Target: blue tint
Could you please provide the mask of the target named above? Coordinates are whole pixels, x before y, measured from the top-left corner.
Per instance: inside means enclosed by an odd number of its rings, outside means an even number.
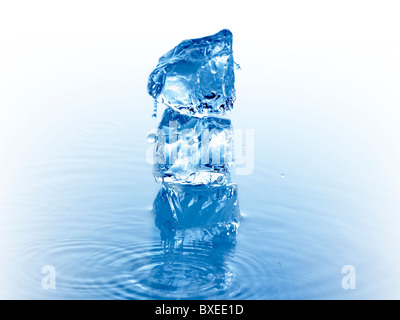
[[[237,185],[215,187],[174,185],[163,184],[154,202],[153,211],[155,215],[155,223],[160,231],[163,250],[162,261],[158,255],[149,264],[155,264],[145,273],[138,275],[140,279],[140,289],[144,291],[149,290],[153,295],[158,293],[165,298],[175,298],[198,299],[223,297],[230,294],[234,278],[234,274],[227,264],[227,260],[232,254],[236,244],[236,234],[240,216],[237,194]]]
[[[154,175],[156,180],[163,183],[153,205],[156,226],[159,228],[165,253],[163,261],[155,261],[155,266],[140,275],[140,280],[134,280],[139,287],[155,293],[161,289],[165,297],[184,298],[206,298],[227,294],[231,286],[234,275],[226,266],[225,257],[235,244],[240,215],[238,203],[237,185],[229,183],[231,178],[229,168],[233,163],[233,132],[230,120],[211,117],[194,117],[200,114],[223,113],[233,107],[234,95],[233,63],[231,47],[232,35],[228,30],[223,30],[214,36],[182,42],[179,46],[162,57],[157,68],[150,77],[149,92],[155,100],[159,99],[168,106],[158,127],[156,142],[154,150]],[[226,97],[225,92],[233,96]],[[200,252],[192,256],[193,251]],[[183,114],[189,111],[190,115]],[[147,138],[153,140],[152,136]]]
[[[169,108],[161,121],[157,136],[151,130],[155,125],[146,112],[139,112],[147,101],[141,100],[142,88],[133,95],[130,87],[114,85],[106,95],[96,81],[97,73],[87,80],[95,85],[95,94],[88,100],[86,88],[77,75],[21,99],[21,106],[9,114],[2,123],[10,129],[23,125],[26,130],[17,130],[1,143],[0,216],[0,277],[0,298],[13,299],[358,299],[400,298],[398,240],[399,192],[396,168],[392,166],[397,159],[390,141],[395,141],[384,128],[387,123],[379,116],[387,112],[384,99],[375,100],[366,94],[361,100],[354,83],[343,81],[322,83],[328,79],[315,61],[321,56],[314,45],[309,48],[310,64],[297,73],[302,60],[297,60],[290,66],[287,57],[297,56],[298,46],[278,46],[268,60],[261,51],[257,59],[252,46],[248,51],[243,107],[232,113],[235,128],[242,129],[245,137],[239,147],[253,169],[242,175],[237,171],[231,183],[191,184],[190,174],[200,172],[209,178],[214,171],[228,181],[230,177],[222,169],[193,164],[185,168],[181,164],[173,171],[174,160],[164,168],[151,165],[153,142],[160,150],[170,144],[170,120],[176,120],[176,149],[186,160],[190,144],[209,155],[209,148],[198,143],[198,129],[213,128],[222,133],[232,131],[231,121],[209,117],[190,117]],[[42,288],[43,266],[53,266],[56,272],[56,291]],[[355,290],[342,287],[344,266],[354,266],[357,285]],[[327,59],[325,67],[336,68],[341,60]],[[163,181],[161,187],[152,180],[152,169]],[[132,72],[118,73],[129,83]],[[247,129],[254,133],[254,141],[248,140]],[[56,103],[57,111],[46,114]],[[182,133],[186,128],[188,133],[184,142]],[[165,183],[168,171],[171,182]],[[228,138],[221,145],[230,145]],[[30,118],[37,111],[38,117]]]
[[[144,151],[148,145],[145,139],[149,124],[133,126],[121,117],[119,127],[104,118],[106,133],[89,125],[78,127],[72,125],[50,142],[47,149],[30,158],[30,164],[21,169],[19,179],[9,186],[7,203],[2,206],[2,213],[12,213],[12,220],[5,226],[7,234],[1,235],[9,239],[16,233],[19,238],[3,247],[2,255],[9,253],[12,272],[7,274],[12,286],[9,291],[2,288],[2,297],[10,298],[51,299],[286,299],[374,298],[392,288],[391,282],[385,282],[385,275],[374,266],[373,253],[364,240],[376,226],[363,218],[381,209],[373,201],[390,203],[384,195],[374,194],[369,201],[362,188],[369,185],[366,180],[348,179],[344,176],[335,180],[338,170],[322,175],[317,171],[307,171],[299,160],[279,153],[282,145],[271,146],[265,150],[261,132],[256,145],[258,151],[254,174],[246,176],[238,176],[234,179],[239,185],[239,192],[214,186],[219,199],[204,208],[205,220],[198,220],[197,225],[210,221],[210,212],[223,202],[227,207],[221,210],[228,219],[237,216],[236,197],[240,197],[240,230],[231,237],[201,237],[208,228],[192,228],[190,224],[193,220],[177,219],[170,215],[175,207],[177,216],[193,216],[195,211],[187,211],[192,198],[200,197],[192,203],[197,209],[207,203],[208,196],[201,187],[194,186],[182,187],[183,192],[170,194],[152,179],[152,166],[146,162]],[[341,268],[349,263],[357,268],[357,290],[343,290]],[[41,286],[42,275],[41,270],[44,265],[53,265],[56,270],[57,290],[44,290]],[[253,123],[260,133],[265,124],[261,120]],[[144,114],[141,121],[145,122],[149,117]],[[291,144],[297,153],[302,150]],[[317,154],[314,150],[308,159]],[[280,178],[283,171],[286,179]]]
[[[240,216],[238,201],[237,185],[215,186],[216,187],[170,184],[163,184],[154,202],[153,209],[156,217],[155,221],[157,226],[163,234],[174,234],[179,231],[184,233],[190,229],[192,234],[194,229],[200,229],[199,233],[201,239],[208,238],[212,238],[216,235],[236,232]]]
[[[230,120],[212,117],[199,118],[185,115],[168,108],[164,113],[157,132],[157,140],[154,153],[154,175],[157,181],[185,183],[186,184],[225,184],[230,182],[230,175],[229,168],[233,163],[233,130]]]
[[[234,63],[232,49],[232,33],[225,29],[211,36],[198,39],[186,40],[160,58],[156,68],[150,75],[148,85],[148,91],[155,101],[189,114],[195,115],[222,114],[231,109],[235,100],[234,77]]]

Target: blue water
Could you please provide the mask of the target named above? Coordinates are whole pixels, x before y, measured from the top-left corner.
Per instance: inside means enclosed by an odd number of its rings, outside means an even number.
[[[237,234],[227,239],[212,239],[189,234],[167,244],[156,224],[153,205],[161,186],[154,181],[151,164],[146,161],[146,152],[150,146],[146,139],[148,133],[156,128],[159,120],[151,119],[152,102],[147,97],[145,80],[151,67],[151,57],[147,60],[148,69],[139,70],[132,81],[131,76],[142,62],[125,68],[131,58],[127,55],[118,66],[107,66],[103,76],[91,71],[81,77],[72,73],[32,91],[10,112],[2,125],[1,156],[0,210],[1,298],[80,299],[324,299],[399,298],[399,266],[398,233],[399,193],[396,154],[390,140],[397,131],[393,117],[383,116],[382,103],[358,92],[358,88],[336,83],[333,76],[326,77],[313,69],[314,64],[331,65],[326,61],[319,61],[320,54],[300,60],[301,48],[282,47],[272,52],[263,66],[267,78],[262,82],[255,75],[262,71],[258,60],[246,59],[246,51],[242,51],[242,74],[238,76],[238,99],[231,117],[234,129],[254,129],[254,171],[248,175],[234,175],[232,179],[237,184],[241,218]],[[42,289],[42,268],[46,265],[54,266],[56,273],[56,290]],[[344,290],[342,268],[347,265],[355,266],[356,274],[356,290]],[[289,55],[296,48],[298,61],[276,63],[282,51]],[[299,65],[306,65],[308,72],[296,71]]]
[[[320,172],[314,173],[288,167],[291,161],[280,164],[260,155],[256,159],[255,173],[250,176],[237,176],[242,217],[237,236],[229,241],[196,240],[186,239],[181,243],[166,247],[156,226],[152,206],[160,186],[152,179],[151,166],[146,163],[143,150],[147,149],[145,132],[136,136],[131,135],[133,129],[110,122],[88,124],[64,133],[60,146],[44,156],[38,155],[25,169],[25,175],[10,194],[7,210],[19,213],[8,224],[8,232],[19,235],[10,248],[13,271],[9,275],[17,285],[5,296],[14,298],[95,299],[274,299],[356,298],[369,297],[378,285],[364,284],[360,290],[344,291],[341,286],[341,267],[348,264],[359,267],[358,284],[369,276],[374,278],[371,262],[375,258],[366,246],[362,231],[369,230],[359,218],[362,212],[369,209],[367,200],[349,190],[338,188],[348,185],[337,177],[324,178],[317,184]],[[56,268],[56,290],[44,290],[41,286],[41,267],[50,264]]]

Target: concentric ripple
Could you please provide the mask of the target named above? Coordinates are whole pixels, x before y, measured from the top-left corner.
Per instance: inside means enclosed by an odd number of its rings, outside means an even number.
[[[235,277],[225,261],[230,255],[230,250],[222,249],[211,244],[187,245],[169,249],[157,241],[144,243],[128,243],[100,241],[94,241],[82,238],[71,238],[49,243],[42,243],[31,246],[30,254],[26,256],[27,261],[35,261],[34,268],[22,268],[18,276],[30,290],[25,291],[28,296],[34,295],[46,298],[51,294],[68,299],[81,298],[92,299],[186,299],[223,298],[227,296],[230,291]],[[57,290],[53,293],[41,289],[41,274],[37,272],[44,265],[53,265],[57,271]]]

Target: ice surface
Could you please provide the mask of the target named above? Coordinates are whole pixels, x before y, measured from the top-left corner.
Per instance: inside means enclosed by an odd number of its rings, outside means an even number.
[[[216,117],[207,117],[199,118],[186,115],[167,107],[157,130],[157,140],[154,151],[154,175],[157,181],[172,182],[187,184],[213,184],[222,185],[230,182],[231,180],[229,169],[233,164],[233,130],[230,120]]]
[[[234,77],[234,63],[232,51],[232,33],[228,30],[224,29],[214,35],[197,39],[186,40],[161,57],[156,68],[150,75],[148,85],[148,91],[155,101],[166,105],[188,114],[199,116],[213,114],[222,114],[231,109],[235,100]]]
[[[156,226],[160,229],[163,239],[180,235],[187,238],[189,236],[199,239],[208,239],[221,234],[232,235],[237,231],[240,217],[240,213],[238,201],[238,189],[236,184],[230,184],[223,186],[214,187],[172,184],[163,183],[153,205]]]

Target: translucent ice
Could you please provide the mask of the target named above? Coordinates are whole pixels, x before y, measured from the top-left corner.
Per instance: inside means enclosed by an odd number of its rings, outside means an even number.
[[[230,120],[214,117],[207,117],[199,118],[186,115],[167,107],[157,130],[157,140],[155,144],[154,155],[154,175],[157,181],[172,182],[187,184],[213,184],[222,185],[230,182],[231,180],[229,169],[233,164],[233,130]]]
[[[216,187],[170,184],[164,183],[155,200],[153,205],[153,209],[155,216],[155,222],[162,234],[162,238],[172,237],[178,235],[186,236],[190,235],[196,238],[214,237],[223,234],[234,235],[237,229],[239,223],[240,215],[238,200],[238,189],[236,184],[231,184]]]
[[[214,35],[197,39],[185,40],[160,58],[157,66],[150,76],[148,84],[148,92],[157,103],[162,103],[185,113],[199,116],[213,114],[222,114],[232,109],[235,98],[234,79],[234,63],[232,51],[232,33],[225,29]]]

